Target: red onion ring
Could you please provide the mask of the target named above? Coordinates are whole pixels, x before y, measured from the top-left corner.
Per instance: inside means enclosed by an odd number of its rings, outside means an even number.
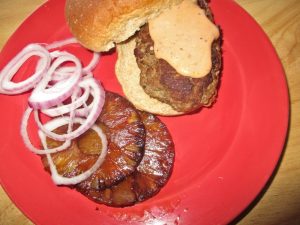
[[[57,41],[50,44],[46,44],[46,49],[49,50],[50,50],[62,47],[63,46],[71,44],[77,43],[79,42],[75,39],[77,38],[69,38],[61,41]]]
[[[7,94],[19,94],[34,88],[28,100],[29,106],[24,112],[21,123],[21,135],[25,145],[29,150],[37,154],[46,154],[49,162],[52,178],[56,184],[74,184],[83,181],[99,168],[105,157],[107,150],[107,141],[105,135],[100,128],[94,124],[101,112],[105,99],[105,93],[100,83],[93,78],[92,70],[94,69],[99,61],[100,57],[99,53],[94,53],[92,59],[88,65],[83,68],[81,62],[73,55],[64,51],[55,51],[49,52],[48,50],[55,49],[67,44],[78,43],[73,37],[65,40],[53,43],[44,47],[38,44],[31,44],[26,47],[15,57],[8,63],[0,73],[0,93]],[[72,178],[63,177],[59,175],[51,158],[50,154],[65,150],[71,145],[71,140],[79,136],[91,128],[94,129],[102,140],[103,146],[102,152],[96,162],[90,169],[79,175]],[[25,80],[17,83],[11,81],[24,62],[33,56],[39,56],[40,58],[36,66],[35,73]],[[44,149],[38,149],[31,143],[27,129],[30,116],[32,112],[39,128],[38,132]],[[52,149],[48,149],[46,142],[46,136],[55,140],[63,141],[62,145]],[[53,131],[57,126],[68,124],[68,129],[66,134],[56,134]],[[43,113],[53,119],[43,125],[39,118],[39,113]],[[74,122],[81,124],[77,129],[72,130]],[[90,95],[94,96],[92,101],[88,106],[87,103]],[[75,66],[64,66],[65,62],[72,62]],[[63,104],[66,99],[71,99],[71,103]],[[78,117],[86,117],[84,119]]]
[[[94,100],[93,105],[91,109],[89,114],[85,120],[85,122],[75,130],[67,134],[57,134],[45,128],[43,124],[40,122],[38,112],[37,110],[34,110],[34,117],[37,124],[40,130],[41,130],[49,137],[55,140],[60,141],[64,141],[69,139],[73,139],[79,136],[89,129],[95,122],[99,116],[103,107],[105,99],[105,93],[102,87],[95,79],[91,78],[80,81],[80,85],[90,87],[93,91],[90,92],[93,93]]]
[[[53,80],[62,80],[67,78],[75,71],[75,67],[67,66],[69,67],[64,67],[57,69],[57,72],[56,70],[52,79]],[[83,76],[87,76],[91,74],[91,72],[97,65],[100,59],[100,54],[94,52],[93,57],[89,64],[82,69],[82,74]],[[57,57],[57,54],[55,54],[55,57]]]
[[[74,56],[68,53],[66,53],[58,57],[53,63],[44,77],[41,81],[32,92],[31,96],[29,98],[29,104],[31,108],[38,109],[46,109],[58,104],[63,101],[70,97],[81,77],[81,69],[82,69],[80,61]],[[62,64],[69,61],[74,62],[76,68],[72,76],[67,79],[57,83],[50,88],[46,89],[47,85],[51,81],[54,71]]]
[[[85,103],[83,104],[83,108],[80,108],[75,110],[75,115],[78,117],[87,117],[89,114],[93,105],[93,103],[92,103],[88,105]]]
[[[63,68],[58,68],[54,73],[52,77],[51,82],[55,84],[56,83],[63,80],[68,79],[75,71],[74,67],[61,67]]]
[[[46,45],[46,49],[49,50],[55,49],[63,46],[71,44],[78,43],[76,39],[74,38],[70,38],[62,41],[58,41],[51,44]],[[94,52],[93,53],[93,57],[89,64],[85,67],[83,69],[83,75],[87,74],[88,73],[94,69],[98,63],[100,59],[100,53]],[[52,58],[53,57],[56,57],[59,51],[55,51],[51,53]]]
[[[72,110],[70,109],[74,109],[75,110],[84,105],[85,102],[87,101],[90,94],[90,92],[89,87],[85,86],[86,87],[82,87],[84,91],[82,95],[75,100],[73,101],[69,104],[59,106],[52,108],[42,110],[42,114],[43,113],[48,116],[53,117],[61,116],[61,115],[70,113]],[[80,87],[80,84],[79,85]]]
[[[28,122],[31,112],[32,114],[33,109],[29,107],[25,110],[25,111],[22,118],[21,125],[21,136],[26,147],[31,151],[36,154],[42,155],[45,154],[49,154],[54,153],[65,150],[66,148],[70,147],[71,143],[71,140],[69,140],[65,141],[62,145],[52,149],[39,149],[34,146],[33,145],[30,140],[27,130]]]
[[[18,94],[25,92],[31,89],[41,80],[43,76],[50,64],[51,60],[49,52],[43,47],[37,44],[31,44],[27,46],[10,61],[3,69],[0,73],[0,93],[5,94],[11,95]],[[20,68],[24,63],[26,61],[33,56],[39,56],[40,59],[33,75],[22,81],[18,83],[11,81],[14,76]]]
[[[87,66],[82,69],[84,70],[82,70],[84,75],[88,74],[91,71],[95,68],[98,63],[100,59],[100,54],[95,52],[93,53],[93,57],[89,64]]]

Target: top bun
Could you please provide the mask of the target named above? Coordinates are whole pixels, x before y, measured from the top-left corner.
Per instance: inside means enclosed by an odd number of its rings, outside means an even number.
[[[119,43],[127,39],[131,36],[143,25],[151,18],[156,16],[165,9],[170,7],[175,4],[182,2],[182,0],[83,0],[67,0],[66,5],[66,19],[70,29],[73,34],[82,45],[87,48],[97,52],[107,51],[114,47],[115,43]]]

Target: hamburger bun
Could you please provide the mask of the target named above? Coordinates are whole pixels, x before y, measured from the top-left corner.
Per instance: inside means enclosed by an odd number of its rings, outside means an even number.
[[[115,46],[115,43],[119,43],[126,40],[130,37],[144,24],[151,18],[156,16],[163,10],[177,3],[179,3],[183,0],[83,0],[67,0],[65,10],[66,20],[71,32],[83,46],[91,50],[98,52],[108,51]]]

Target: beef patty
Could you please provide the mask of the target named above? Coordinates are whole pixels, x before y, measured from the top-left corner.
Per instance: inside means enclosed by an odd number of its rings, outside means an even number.
[[[149,33],[148,25],[146,23],[137,34],[136,39],[136,47],[134,52],[138,66],[141,70],[140,79],[140,84],[148,95],[172,106],[177,111],[186,113],[194,111],[203,106],[210,106],[214,101],[217,93],[217,89],[222,62],[221,61],[221,37],[212,43],[212,67],[210,73],[201,78],[193,78],[184,76],[178,73],[168,62],[163,59],[156,59],[153,48],[154,44]],[[197,5],[206,11],[205,12],[208,18],[213,21],[212,14],[205,0],[199,0]]]

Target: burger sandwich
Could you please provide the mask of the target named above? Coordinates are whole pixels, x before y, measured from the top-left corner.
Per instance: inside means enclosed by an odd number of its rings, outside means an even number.
[[[97,52],[108,51],[116,46],[118,54],[118,58],[115,69],[118,80],[122,87],[125,95],[138,109],[152,113],[167,116],[180,115],[194,112],[205,106],[210,106],[216,99],[220,73],[222,68],[221,39],[220,28],[214,22],[212,12],[206,0],[84,0],[67,0],[66,7],[66,18],[71,31],[81,44],[87,48]]]

